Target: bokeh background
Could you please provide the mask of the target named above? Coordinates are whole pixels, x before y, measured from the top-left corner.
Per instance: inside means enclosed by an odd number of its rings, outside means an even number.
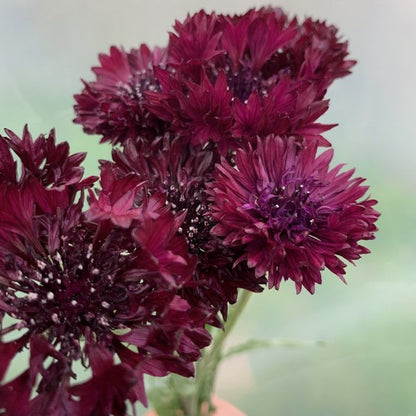
[[[368,245],[373,252],[348,269],[347,286],[328,273],[313,297],[306,292],[296,295],[292,284],[283,284],[279,292],[273,291],[254,296],[231,338],[231,344],[252,338],[281,338],[302,342],[297,348],[277,347],[260,350],[231,359],[223,365],[217,385],[218,394],[238,406],[250,416],[416,416],[416,212],[416,116],[416,2],[412,0],[272,0],[268,4],[282,7],[291,15],[312,16],[336,25],[350,44],[351,57],[359,61],[351,76],[337,81],[330,89],[331,105],[323,120],[340,125],[326,134],[335,147],[336,161],[355,166],[359,175],[368,178],[372,196],[379,200],[378,209],[382,212],[377,239]],[[26,122],[35,135],[56,127],[58,140],[69,140],[74,151],[89,151],[86,168],[88,174],[97,174],[97,159],[109,157],[109,147],[98,143],[97,138],[84,135],[80,127],[73,124],[73,94],[82,90],[81,78],[92,80],[90,67],[97,64],[97,53],[107,51],[112,44],[132,48],[143,42],[152,46],[165,44],[173,21],[202,8],[225,13],[240,13],[264,2],[244,0],[58,0],[0,0],[0,128],[7,127],[20,133]],[[324,341],[324,345],[305,342],[318,340]]]

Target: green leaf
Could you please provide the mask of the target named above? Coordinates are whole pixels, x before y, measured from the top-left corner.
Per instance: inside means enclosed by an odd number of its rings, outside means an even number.
[[[325,342],[317,340],[308,341],[304,341],[283,339],[253,339],[248,341],[230,348],[227,352],[223,354],[222,359],[228,358],[234,355],[240,354],[249,351],[262,348],[279,347],[292,348],[296,348],[306,346],[324,346]]]

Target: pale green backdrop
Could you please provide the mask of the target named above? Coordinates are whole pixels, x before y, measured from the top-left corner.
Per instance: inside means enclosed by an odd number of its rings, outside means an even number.
[[[252,416],[416,416],[416,286],[415,281],[416,249],[416,130],[415,126],[416,4],[413,0],[283,0],[272,4],[300,17],[311,15],[337,25],[350,43],[351,56],[359,61],[350,77],[337,81],[330,90],[331,107],[323,120],[340,124],[326,135],[333,142],[337,161],[356,167],[359,175],[368,178],[372,195],[379,200],[379,209],[382,213],[377,240],[368,244],[373,252],[347,271],[348,287],[328,273],[314,297],[306,293],[296,296],[292,284],[283,285],[281,290],[255,296],[232,337],[233,343],[253,337],[324,341],[325,345],[261,350],[231,360],[223,366],[217,386],[218,393]],[[88,150],[87,174],[97,174],[97,159],[109,156],[109,147],[98,144],[97,138],[84,135],[80,127],[73,125],[72,95],[82,89],[80,78],[91,79],[90,66],[97,64],[97,52],[107,51],[112,44],[133,47],[142,42],[152,45],[165,45],[167,33],[173,21],[201,8],[231,13],[242,12],[251,6],[262,6],[263,2],[220,0],[152,0],[0,0],[0,125],[20,132],[25,122],[37,134],[56,127],[58,140],[69,140],[74,151]]]

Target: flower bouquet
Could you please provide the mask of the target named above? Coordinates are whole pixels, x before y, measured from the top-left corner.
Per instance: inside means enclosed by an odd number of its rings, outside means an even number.
[[[346,261],[353,262],[369,251],[360,241],[373,239],[379,213],[373,208],[377,201],[366,196],[368,187],[350,170],[330,166],[334,150],[321,134],[333,126],[316,121],[328,108],[327,89],[334,80],[348,74],[355,61],[347,59],[347,43],[340,40],[335,27],[310,19],[300,22],[278,9],[264,8],[233,16],[200,12],[176,22],[167,47],[151,49],[144,44],[129,51],[115,47],[99,57],[99,65],[93,68],[96,80],[84,83],[83,91],[75,96],[75,122],[81,124],[86,133],[95,134],[113,145],[112,160],[100,160],[100,177],[82,177],[84,153],[70,154],[68,142],[56,143],[54,131],[34,139],[26,126],[21,136],[9,130],[0,138],[0,338],[0,413],[9,416],[120,416],[135,413],[135,403],[148,404],[143,376],[165,377],[165,383],[148,394],[158,415],[212,416],[219,401],[212,395],[216,372],[224,353],[224,342],[251,295],[267,288],[278,289],[282,281],[293,281],[297,293],[303,289],[313,293],[325,268],[344,281]],[[12,362],[28,351],[28,367],[18,375],[9,375]]]

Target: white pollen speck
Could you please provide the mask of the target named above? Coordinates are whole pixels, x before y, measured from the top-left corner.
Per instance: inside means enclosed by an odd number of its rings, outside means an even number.
[[[50,272],[49,271],[48,276],[51,280],[53,278],[53,274],[54,273]]]
[[[76,306],[78,302],[76,300],[72,300],[71,303],[72,306]]]
[[[37,265],[40,270],[44,270],[46,266],[46,265],[47,264],[42,261],[38,260],[37,263]]]
[[[38,295],[39,294],[35,293],[32,292],[28,294],[27,299],[29,301],[37,300],[38,299]]]
[[[93,287],[91,287],[90,290],[91,293],[93,293],[97,290]]]
[[[35,321],[32,317],[30,320],[30,324],[33,325],[35,325],[36,322]]]
[[[57,281],[56,279],[57,284],[61,284],[62,282],[62,280],[58,278]]]
[[[90,244],[89,243],[86,257],[88,259],[90,259],[92,255],[93,246],[94,245]]]
[[[51,317],[52,321],[57,324],[60,322],[59,318],[57,314],[58,313],[53,313]]]
[[[98,275],[100,272],[101,271],[97,268],[94,268],[91,273],[94,275]]]
[[[101,306],[107,309],[111,306],[110,305],[108,302],[104,301],[102,301],[101,304]]]
[[[47,299],[50,300],[54,299],[54,295],[53,292],[48,292],[47,295]]]
[[[98,320],[99,323],[104,326],[108,326],[109,324],[107,318],[103,317],[102,315]]]
[[[83,270],[83,265],[81,264],[80,264],[76,267],[78,268],[76,269]]]

